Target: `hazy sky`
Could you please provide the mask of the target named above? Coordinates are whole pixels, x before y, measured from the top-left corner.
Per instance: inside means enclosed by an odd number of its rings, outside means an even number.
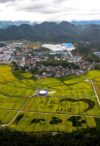
[[[54,21],[69,20],[67,21],[74,20],[100,20],[100,0],[0,0],[0,20],[21,20],[40,21]]]

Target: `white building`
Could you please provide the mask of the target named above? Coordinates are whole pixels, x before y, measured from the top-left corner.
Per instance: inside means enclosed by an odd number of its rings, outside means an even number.
[[[65,50],[70,51],[75,49],[76,48],[72,45],[74,44],[68,43],[65,43],[61,44],[44,44],[41,46],[49,49],[53,51],[64,51]]]

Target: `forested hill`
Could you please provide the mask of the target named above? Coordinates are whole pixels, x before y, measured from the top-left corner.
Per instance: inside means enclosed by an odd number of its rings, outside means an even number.
[[[73,41],[77,40],[84,41],[100,41],[100,25],[93,24],[85,25],[75,25],[68,22],[62,21],[64,22],[59,23],[51,22],[46,22],[39,24],[32,25],[26,24],[22,24],[19,26],[14,26],[14,25],[7,28],[0,29],[0,41],[7,40],[18,40],[22,39],[38,41],[58,42],[67,41]]]

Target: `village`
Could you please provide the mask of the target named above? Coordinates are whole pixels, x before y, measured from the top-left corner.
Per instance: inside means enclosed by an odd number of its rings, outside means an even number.
[[[31,72],[35,78],[48,77],[58,77],[56,78],[63,77],[69,75],[74,75],[72,74],[78,75],[83,74],[95,68],[96,62],[90,63],[89,61],[85,61],[81,56],[77,56],[72,54],[72,50],[74,50],[76,49],[73,44],[69,43],[55,44],[46,44],[36,45],[30,46],[25,43],[21,42],[15,42],[11,43],[8,43],[7,45],[0,47],[0,64],[11,64],[13,67],[13,71],[20,70]]]

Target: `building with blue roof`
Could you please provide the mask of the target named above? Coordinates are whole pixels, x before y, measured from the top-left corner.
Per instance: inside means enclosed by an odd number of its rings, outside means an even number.
[[[71,43],[63,43],[63,46],[68,47],[73,47],[73,44]]]
[[[63,46],[67,48],[66,49],[70,51],[70,50],[74,50],[75,48],[73,44],[71,43],[63,43]]]

